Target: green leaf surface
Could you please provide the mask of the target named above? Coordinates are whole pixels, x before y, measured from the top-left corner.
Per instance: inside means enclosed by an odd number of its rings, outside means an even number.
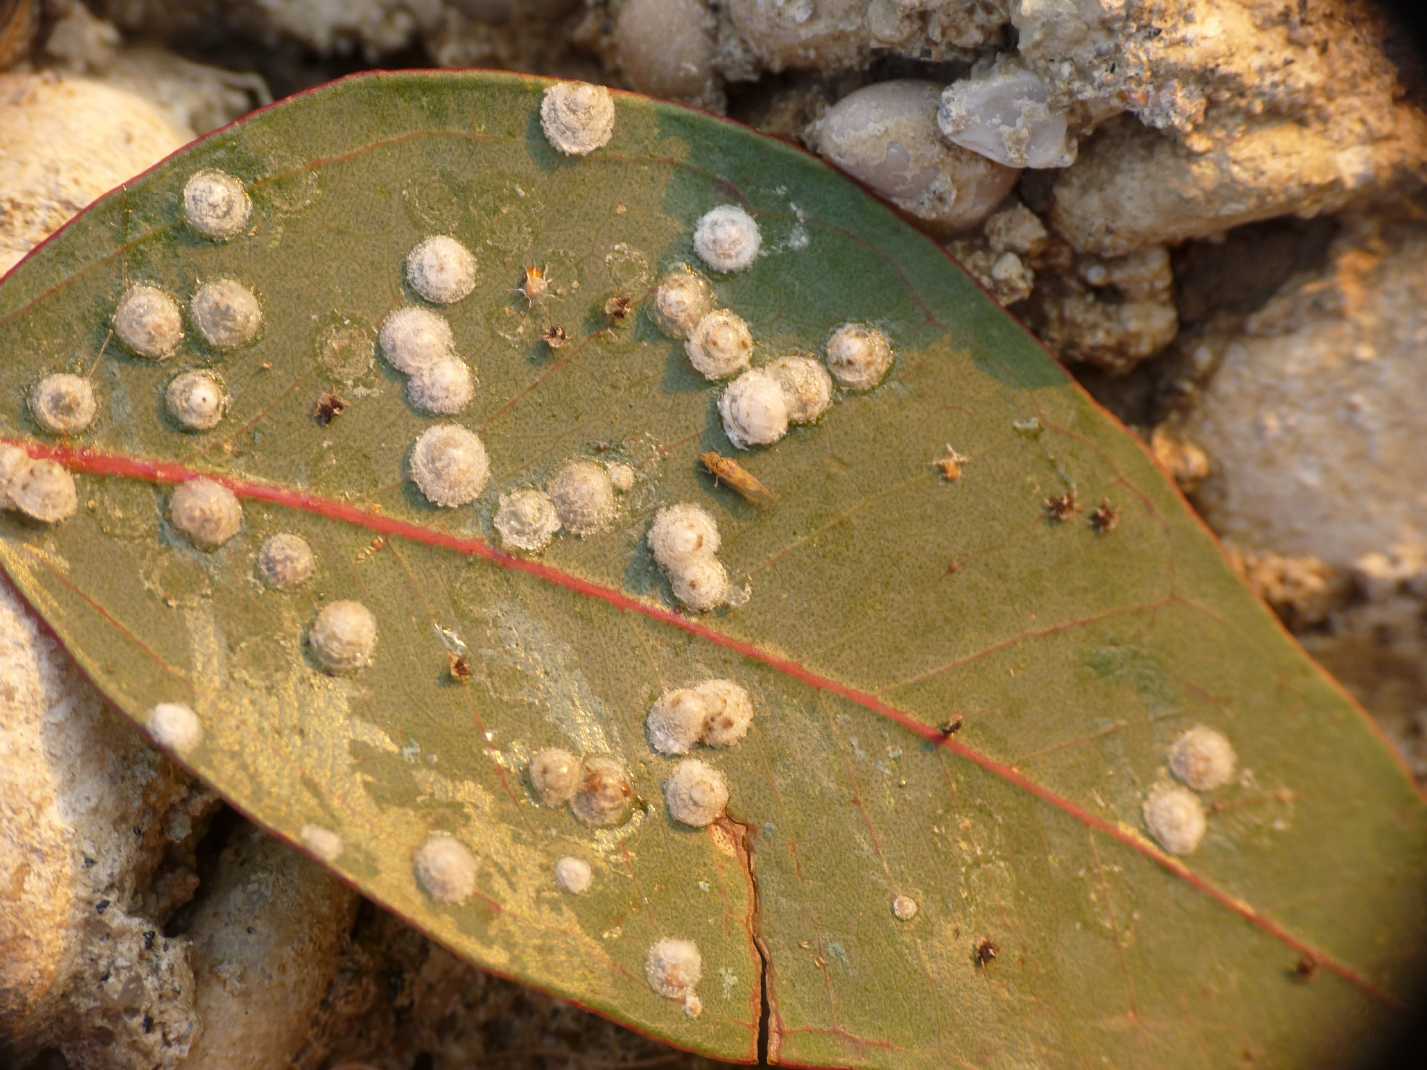
[[[157,702],[190,704],[204,732],[184,761],[245,813],[298,844],[307,825],[341,836],[335,871],[475,963],[574,1000],[675,1045],[731,1060],[840,1067],[1347,1066],[1404,1013],[1424,944],[1427,820],[1410,781],[1363,717],[1234,578],[1214,543],[1141,449],[933,244],[842,177],[790,147],[684,109],[619,95],[614,140],[586,159],[559,157],[540,135],[538,79],[449,73],[362,76],[282,104],[196,144],[98,203],[0,285],[0,436],[75,473],[79,514],[52,527],[0,516],[0,553],[10,577],[109,696],[141,724]],[[752,325],[758,363],[791,351],[814,351],[846,320],[879,324],[897,351],[889,379],[766,450],[738,454],[723,435],[711,386],[648,318],[648,294],[663,269],[693,258],[690,232],[702,212],[731,201],[758,217],[765,251],[749,271],[713,279],[718,300]],[[321,348],[334,325],[370,342],[386,314],[408,302],[402,258],[430,233],[452,233],[476,253],[477,289],[445,312],[480,384],[460,422],[479,433],[491,457],[492,483],[473,507],[434,509],[407,480],[407,449],[428,424],[382,359],[344,367]],[[643,718],[662,691],[712,677],[733,678],[752,693],[758,716],[742,745],[697,754],[728,777],[728,820],[698,831],[669,820],[660,787],[674,765],[647,745]],[[244,281],[260,296],[266,327],[253,346],[220,356],[193,336],[163,363],[126,356],[108,330],[126,284],[149,280],[186,302],[199,283],[222,275]],[[543,482],[567,459],[627,462],[638,474],[611,530],[519,558],[498,551],[490,522],[500,493]],[[1172,859],[1143,831],[1141,803],[1165,772],[1167,745],[1195,723],[1219,728],[1236,746],[1242,775],[1208,797],[1208,833],[1194,854]],[[747,601],[698,618],[680,611],[643,543],[654,510],[689,500],[717,516],[724,562]],[[534,800],[523,775],[529,754],[551,744],[625,761],[641,805],[622,827],[596,830]],[[197,472],[224,479],[244,503],[242,532],[214,553],[197,552],[166,521],[172,486]],[[348,677],[318,671],[304,637],[320,605],[355,597],[374,610],[380,634],[373,664]],[[206,166],[241,177],[255,204],[246,234],[212,243],[184,226],[179,193]],[[101,401],[94,427],[70,440],[40,433],[24,397],[43,373],[88,375]],[[476,893],[459,906],[435,903],[413,877],[413,854],[433,831],[456,836],[477,858]],[[185,435],[163,413],[165,384],[190,366],[217,370],[233,406],[215,431]],[[664,936],[694,940],[703,954],[699,1017],[645,983],[646,949]],[[317,550],[317,575],[287,593],[256,582],[255,550],[275,531],[299,532]],[[696,456],[709,448],[739,459],[778,499],[758,509],[703,473]],[[567,854],[593,863],[594,887],[578,898],[557,890],[552,865]],[[515,290],[528,266],[547,265],[553,291],[531,309]],[[1083,509],[1057,524],[1044,502],[1074,489]],[[1120,514],[1114,531],[1094,531],[1088,511],[1106,498]],[[951,483],[933,465],[950,444],[969,459]],[[348,406],[324,427],[312,410],[328,389]],[[611,328],[602,309],[621,293],[640,311]],[[451,678],[450,648],[467,650],[470,681]],[[554,323],[571,341],[553,351],[539,337]],[[894,896],[916,901],[914,918],[893,916]]]

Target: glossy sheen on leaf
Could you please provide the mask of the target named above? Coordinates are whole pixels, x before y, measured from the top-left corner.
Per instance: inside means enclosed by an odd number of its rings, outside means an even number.
[[[1229,572],[1216,547],[1140,449],[931,243],[831,170],[787,147],[684,109],[619,96],[613,140],[584,159],[561,157],[541,137],[537,79],[442,73],[360,77],[279,106],[195,145],[106,199],[27,260],[0,288],[0,436],[69,466],[79,483],[79,515],[49,528],[0,517],[0,554],[11,577],[106,692],[140,722],[161,701],[192,707],[203,733],[183,759],[237,805],[476,963],[566,996],[679,1046],[738,1059],[836,1066],[987,1067],[1349,1065],[1401,1011],[1424,940],[1427,827],[1420,799],[1382,741]],[[762,228],[762,253],[749,270],[713,278],[716,299],[751,325],[755,366],[821,345],[849,320],[885,331],[897,356],[887,379],[763,451],[733,451],[716,416],[717,392],[648,316],[656,278],[693,255],[694,222],[722,203],[743,204]],[[453,236],[474,255],[475,291],[441,310],[478,382],[472,405],[456,417],[422,413],[372,346],[385,316],[415,299],[402,274],[407,252],[433,233]],[[660,694],[710,678],[746,687],[757,712],[746,740],[692,755],[727,778],[729,819],[696,830],[669,820],[662,788],[678,760],[651,751],[643,721]],[[261,301],[262,332],[247,348],[211,350],[191,328],[166,362],[131,358],[109,336],[110,317],[128,282],[147,281],[186,302],[214,278],[238,279]],[[632,465],[637,478],[606,529],[518,559],[496,551],[492,519],[501,494],[540,485],[575,458]],[[1142,829],[1142,801],[1167,774],[1167,747],[1196,723],[1230,738],[1242,773],[1206,799],[1209,831],[1195,853],[1172,859]],[[721,561],[747,602],[694,619],[678,610],[644,540],[657,508],[701,503],[719,522]],[[634,817],[616,828],[592,828],[536,801],[523,774],[529,755],[547,746],[624,761],[634,784]],[[436,421],[477,431],[489,456],[489,482],[472,506],[435,508],[408,481],[409,446]],[[195,551],[167,523],[171,486],[196,472],[224,481],[243,504],[242,531],[211,554]],[[369,606],[378,625],[371,665],[337,676],[319,671],[304,637],[320,606],[347,598]],[[239,176],[253,199],[245,232],[216,243],[182,223],[183,184],[205,167]],[[24,404],[30,385],[57,370],[90,376],[100,402],[93,426],[69,440],[41,433]],[[221,376],[229,407],[214,431],[186,433],[164,411],[165,384],[196,366]],[[431,837],[454,837],[475,859],[474,895],[451,905],[423,892],[413,861]],[[646,957],[664,939],[694,942],[701,956],[699,1017],[650,988]],[[305,538],[316,561],[312,578],[283,590],[262,583],[255,563],[264,539],[282,531]],[[706,449],[734,456],[775,496],[760,509],[710,479],[696,459]],[[553,869],[566,856],[592,864],[587,893],[562,892]],[[1081,508],[1055,523],[1045,503],[1075,488]],[[515,292],[531,266],[548,269],[542,298]],[[1119,525],[1098,533],[1088,515],[1108,498]],[[464,871],[445,880],[448,898],[470,886]],[[952,445],[960,478],[935,466]]]

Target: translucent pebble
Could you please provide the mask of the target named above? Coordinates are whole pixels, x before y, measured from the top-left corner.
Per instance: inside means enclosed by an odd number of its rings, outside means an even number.
[[[915,917],[919,909],[917,902],[911,897],[904,895],[896,895],[892,903],[892,911],[897,920],[908,921]]]
[[[309,543],[299,535],[284,532],[272,535],[263,542],[258,555],[257,570],[262,582],[268,587],[279,590],[288,590],[304,584],[315,573],[315,556]]]
[[[719,399],[718,406],[725,432],[732,444],[739,449],[770,445],[780,440],[787,432],[789,424],[788,406],[782,389],[777,380],[766,372],[757,369],[746,371],[724,390]]]
[[[57,462],[48,459],[34,460],[26,459],[12,475],[7,490],[11,506],[30,518],[43,523],[54,524],[73,516],[77,509],[77,490],[72,474]]]
[[[757,223],[747,211],[738,206],[725,204],[715,207],[703,215],[696,225],[694,233],[694,248],[700,259],[712,270],[723,273],[737,272],[748,268],[757,257],[761,246],[761,233]]]
[[[604,757],[594,757],[586,759],[579,787],[571,801],[571,808],[577,818],[589,825],[603,827],[621,824],[628,817],[633,797],[633,789],[627,773],[622,765],[613,759]]]
[[[469,295],[474,288],[476,279],[476,266],[474,257],[462,243],[447,235],[437,235],[425,239],[410,251],[405,262],[406,278],[412,289],[424,299],[433,303],[445,305],[457,302]]]
[[[202,726],[194,712],[189,706],[177,703],[160,703],[153,707],[146,720],[146,728],[156,743],[180,755],[187,754],[198,746],[202,738]]]
[[[890,342],[882,331],[864,324],[847,323],[833,331],[826,344],[826,363],[833,378],[843,387],[857,391],[869,390],[880,383],[891,367],[893,356]]]
[[[174,490],[170,500],[169,517],[172,526],[199,549],[214,550],[226,543],[239,532],[242,522],[242,507],[236,496],[225,486],[207,478],[195,478],[181,484]]]
[[[735,746],[747,736],[754,714],[752,701],[746,689],[731,680],[723,679],[710,679],[698,685],[696,689],[709,711],[701,741],[712,747],[725,748]]]
[[[215,240],[227,240],[241,233],[247,226],[251,213],[251,201],[242,182],[234,176],[215,169],[205,169],[194,173],[186,182],[182,196],[185,219],[190,227],[205,237]]]
[[[583,776],[582,763],[576,756],[561,748],[545,748],[534,755],[529,762],[528,773],[532,788],[543,805],[550,807],[560,806],[570,801],[579,787]]]
[[[359,602],[351,600],[339,600],[322,606],[309,630],[308,639],[313,656],[321,667],[329,673],[348,673],[364,668],[372,661],[377,639],[377,625],[375,617],[368,608]]]
[[[942,93],[936,121],[947,141],[1010,167],[1059,168],[1071,165],[1076,157],[1076,145],[1069,135],[1067,113],[1049,108],[1049,90],[1038,75],[1014,59],[1003,58],[994,65],[951,84]]]
[[[97,400],[91,384],[86,378],[68,373],[53,373],[42,378],[31,388],[28,399],[30,411],[36,422],[45,430],[54,434],[75,434],[83,431],[91,425],[97,412]]]
[[[613,518],[616,507],[613,487],[608,473],[602,466],[587,460],[575,460],[566,463],[549,483],[548,491],[564,529],[578,536],[585,536],[603,530]]]
[[[414,854],[413,865],[418,884],[431,898],[443,904],[458,905],[468,900],[475,890],[477,864],[474,857],[465,846],[454,838],[444,833],[437,833],[430,836]]]
[[[675,598],[688,609],[695,612],[708,612],[729,601],[730,583],[726,569],[715,557],[696,559],[687,566],[669,572],[670,585]]]
[[[720,544],[720,535],[714,518],[701,506],[691,503],[680,503],[660,509],[655,515],[647,539],[654,559],[664,570],[681,570],[693,564],[696,560],[717,554]]]
[[[1197,848],[1206,830],[1205,812],[1198,796],[1186,788],[1169,784],[1159,784],[1151,789],[1143,805],[1143,815],[1146,826],[1157,843],[1167,852],[1178,855],[1189,854]]]
[[[442,415],[451,415],[461,412],[470,404],[475,392],[475,379],[468,365],[458,357],[446,355],[419,368],[411,374],[407,387],[407,397],[414,407],[425,412]]]
[[[553,501],[544,491],[534,488],[525,488],[501,495],[493,523],[503,545],[508,548],[530,552],[539,552],[548,546],[561,527],[561,522]]]
[[[685,264],[679,264],[661,278],[656,288],[653,301],[653,317],[658,327],[671,338],[682,339],[688,336],[703,318],[713,310],[714,295],[713,288],[709,281]]]
[[[418,488],[431,503],[440,507],[452,508],[467,504],[478,498],[489,480],[489,461],[481,440],[473,432],[454,424],[439,424],[429,428],[418,437],[409,454],[409,466],[412,477]]]
[[[670,816],[676,821],[692,827],[705,827],[723,815],[729,798],[727,782],[720,772],[697,759],[683,759],[663,786]]]
[[[735,313],[725,309],[720,309],[708,313],[699,320],[685,342],[685,350],[693,367],[708,380],[715,381],[732,376],[749,367],[753,349],[752,335],[745,321]]]
[[[570,856],[566,856],[557,860],[554,871],[557,885],[565,892],[575,895],[581,895],[587,892],[592,885],[593,873],[590,864],[582,859]]]
[[[391,313],[383,322],[379,334],[379,343],[384,358],[398,372],[409,375],[437,361],[454,355],[454,340],[451,327],[444,317],[431,310],[415,306],[408,306]]]
[[[1223,734],[1200,724],[1186,731],[1171,745],[1169,752],[1169,767],[1175,777],[1195,791],[1211,791],[1224,786],[1232,780],[1236,763],[1236,757],[1233,746]]]
[[[652,706],[646,719],[646,734],[651,747],[659,754],[669,756],[687,754],[703,736],[710,712],[709,707],[703,696],[695,689],[681,688],[665,692]]]
[[[665,938],[652,945],[647,954],[645,967],[648,983],[657,994],[671,999],[682,1000],[697,987],[702,975],[702,960],[697,946],[691,941],[681,939]]]
[[[666,99],[707,99],[715,83],[716,25],[704,0],[624,0],[619,9],[614,31],[614,43],[621,71],[631,86],[641,92]]]
[[[842,98],[809,126],[805,136],[815,150],[921,221],[924,227],[944,236],[981,225],[1013,188],[1020,172],[944,140],[936,123],[941,86],[933,82],[891,79],[865,86]]]
[[[190,305],[191,317],[199,333],[209,345],[218,350],[227,351],[243,347],[253,342],[260,332],[263,320],[261,308],[257,298],[247,287],[233,279],[219,279],[201,286],[195,294]]]
[[[159,360],[170,357],[183,339],[182,315],[177,302],[163,290],[149,284],[133,284],[127,289],[117,305],[112,324],[119,341],[131,352],[140,357]]]
[[[612,137],[616,117],[613,99],[607,88],[580,82],[561,82],[545,90],[540,109],[542,130],[553,147],[565,155],[586,155],[606,145]]]
[[[228,404],[228,397],[221,381],[214,374],[204,371],[187,371],[175,377],[165,390],[165,407],[170,417],[184,429],[190,431],[205,431],[213,429],[223,420]]]
[[[793,355],[779,358],[762,369],[776,381],[782,390],[791,424],[800,425],[813,423],[827,411],[832,402],[832,378],[820,362],[808,356]]]

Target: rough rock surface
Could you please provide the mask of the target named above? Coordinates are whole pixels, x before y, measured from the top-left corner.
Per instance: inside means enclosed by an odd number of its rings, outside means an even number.
[[[1427,226],[1412,222],[1370,221],[1352,227],[1334,244],[1323,272],[1300,275],[1243,324],[1242,331],[1206,335],[1201,341],[1218,365],[1182,430],[1209,453],[1217,470],[1197,498],[1213,528],[1245,545],[1292,555],[1311,555],[1339,568],[1348,568],[1363,555],[1427,540],[1427,453],[1421,449],[1422,399],[1427,396],[1427,364],[1421,357],[1427,341]]]

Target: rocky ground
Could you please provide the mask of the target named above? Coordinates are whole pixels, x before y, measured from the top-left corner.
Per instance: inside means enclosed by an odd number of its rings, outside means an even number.
[[[1427,780],[1427,452],[1418,447],[1427,382],[1427,123],[1421,50],[1380,8],[1350,0],[146,0],[0,0],[0,272],[93,198],[199,134],[272,99],[366,66],[497,66],[622,85],[723,112],[823,153],[918,219],[1146,441],[1231,548],[1247,579],[1383,724],[1420,777]],[[25,889],[0,909],[0,1028],[24,1066],[378,1068],[684,1066],[699,1063],[463,965],[247,825],[130,733],[5,587],[0,590],[0,694],[14,711],[0,727],[0,885]]]

